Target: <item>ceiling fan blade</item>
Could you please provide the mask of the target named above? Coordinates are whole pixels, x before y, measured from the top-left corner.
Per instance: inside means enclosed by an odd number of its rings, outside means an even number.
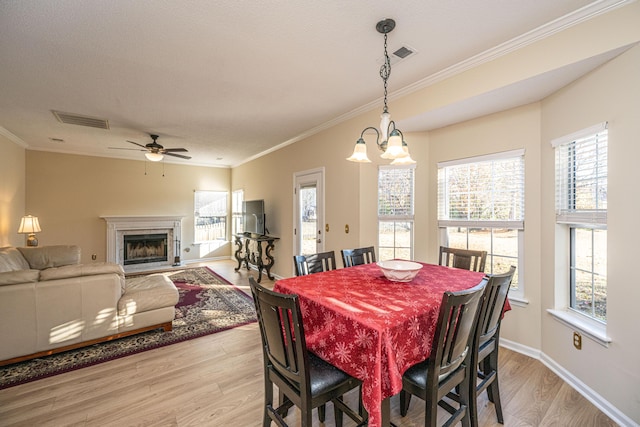
[[[124,150],[141,151],[148,151],[145,149],[130,148],[116,147],[107,147],[110,149]]]
[[[136,142],[127,140],[127,142],[128,142],[141,147],[146,149],[147,147],[144,145],[140,144]]]
[[[185,159],[192,159],[190,158],[192,157],[179,154],[172,153],[170,152],[166,152],[165,155],[177,157]]]
[[[188,150],[184,148],[166,148],[168,149],[163,149],[164,152],[188,152]]]

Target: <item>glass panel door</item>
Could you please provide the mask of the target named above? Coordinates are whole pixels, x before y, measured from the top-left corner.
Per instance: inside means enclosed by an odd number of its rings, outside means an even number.
[[[324,206],[323,208],[324,197],[323,190],[324,170],[318,170],[295,173],[295,192],[296,196],[295,200],[294,217],[296,221],[294,233],[295,241],[295,254],[312,254],[324,251],[324,233],[323,229],[324,219]]]

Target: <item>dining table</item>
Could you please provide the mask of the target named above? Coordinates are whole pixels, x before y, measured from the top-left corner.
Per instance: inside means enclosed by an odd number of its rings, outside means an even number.
[[[375,262],[357,266],[277,280],[273,287],[276,292],[298,295],[302,314],[307,348],[313,353],[352,376],[362,381],[362,402],[369,415],[368,426],[373,427],[386,427],[392,425],[390,419],[390,397],[402,391],[402,375],[411,366],[428,358],[434,336],[442,298],[445,291],[459,291],[471,288],[483,281],[484,273],[424,263],[413,280],[406,282],[392,281],[386,278],[381,269]]]

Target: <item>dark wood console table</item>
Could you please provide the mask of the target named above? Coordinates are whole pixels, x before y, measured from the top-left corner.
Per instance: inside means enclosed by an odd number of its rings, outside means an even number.
[[[235,253],[235,257],[238,262],[238,266],[235,271],[240,271],[243,261],[248,271],[250,269],[250,265],[254,265],[258,271],[258,277],[257,281],[261,282],[262,272],[265,269],[267,277],[271,280],[275,278],[271,275],[270,270],[274,263],[274,259],[270,252],[274,247],[274,243],[280,238],[271,236],[251,234],[245,234],[241,233],[235,235],[235,242],[237,249]],[[263,257],[262,243],[265,242],[266,246]],[[254,247],[250,247],[251,242],[255,243]]]

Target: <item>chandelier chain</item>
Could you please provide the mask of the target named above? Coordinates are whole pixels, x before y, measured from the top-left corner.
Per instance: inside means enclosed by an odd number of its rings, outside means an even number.
[[[384,36],[384,62],[380,69],[380,75],[383,80],[384,92],[384,106],[383,113],[388,113],[387,102],[387,82],[390,76],[391,68],[390,59],[387,52],[387,34],[385,31]]]

